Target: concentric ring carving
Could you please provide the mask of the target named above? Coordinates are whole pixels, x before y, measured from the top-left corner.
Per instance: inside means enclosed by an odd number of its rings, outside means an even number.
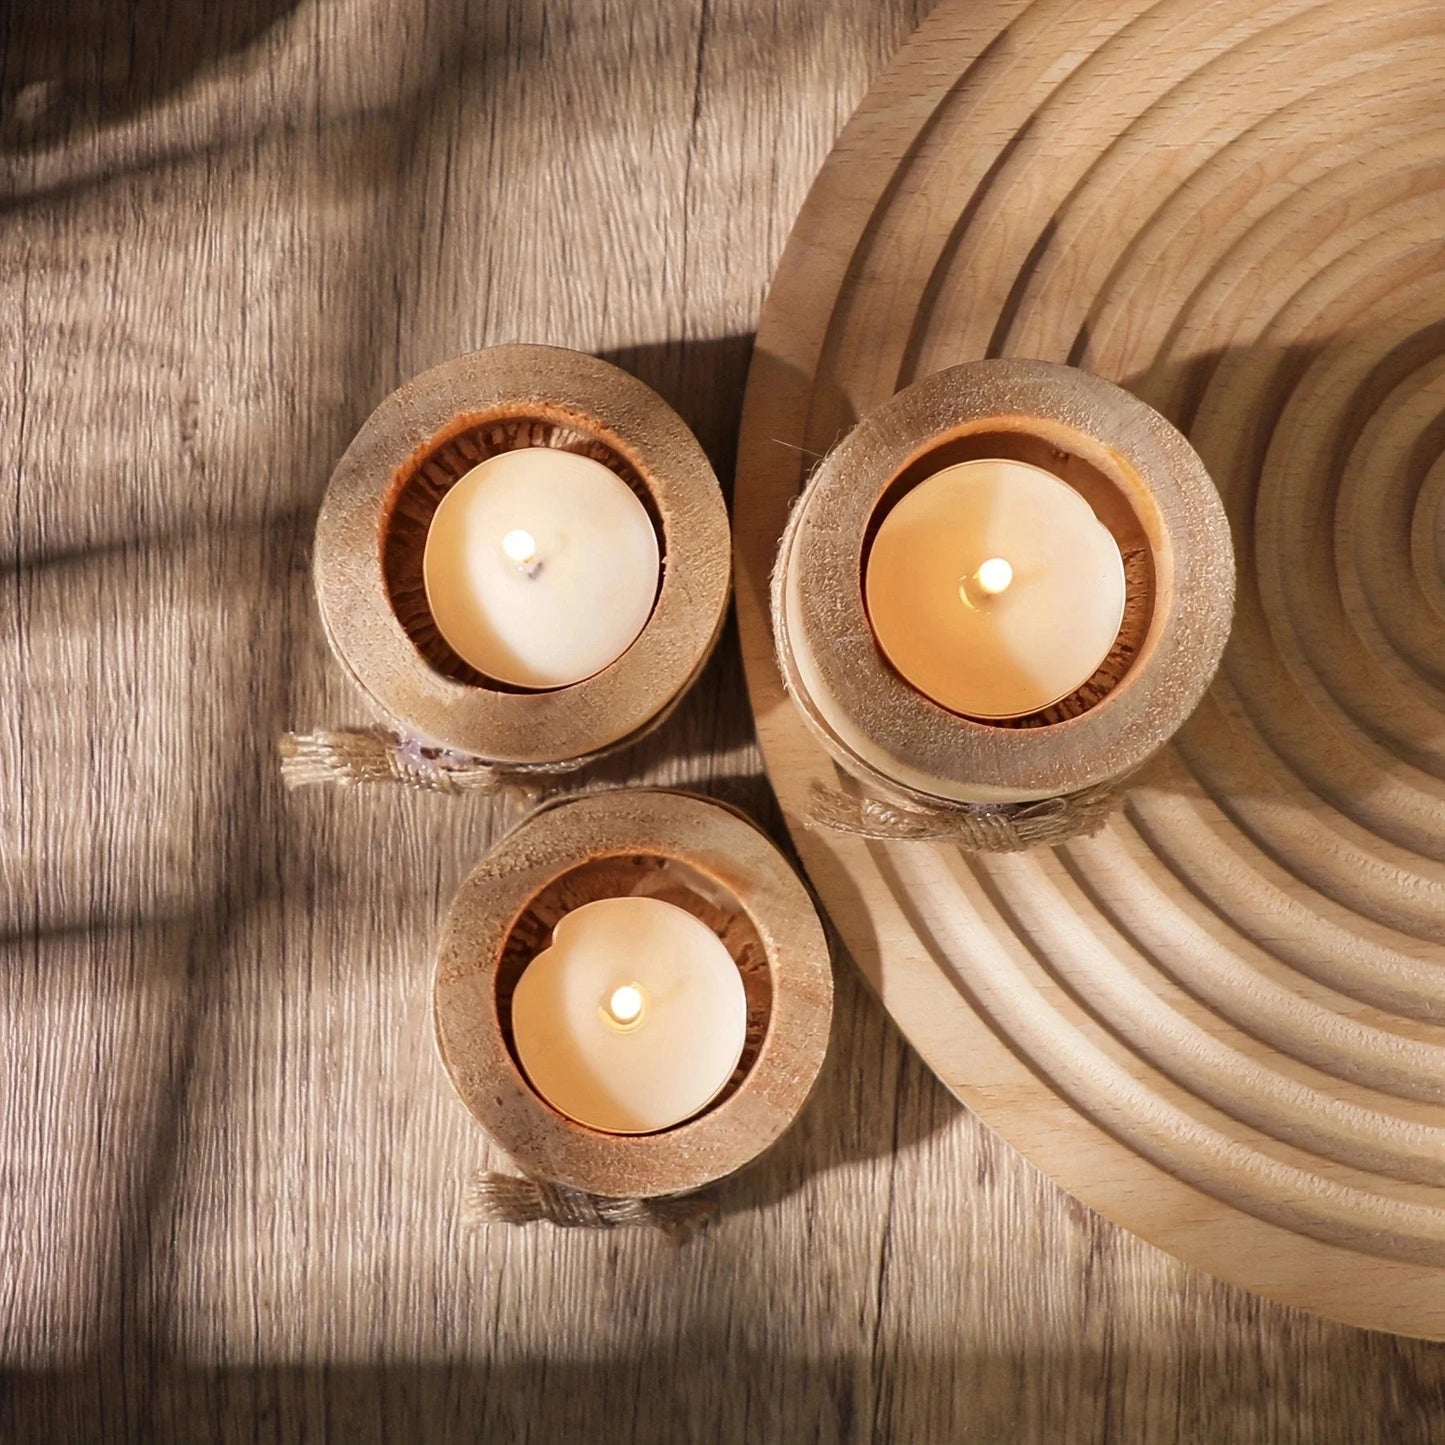
[[[1438,3],[1362,5],[1353,0],[1091,5],[945,0],[869,97],[813,187],[765,309],[744,422],[737,493],[738,605],[764,754],[805,861],[850,949],[928,1062],[984,1119],[1068,1188],[1130,1228],[1235,1281],[1343,1318],[1412,1333],[1445,1335],[1445,11]],[[808,466],[857,417],[921,374],[986,354],[1068,360],[1127,385],[1184,429],[1214,475],[1231,518],[1240,570],[1235,631],[1215,688],[1104,833],[1041,856],[975,858],[939,844],[865,844],[801,828],[807,788],[831,768],[789,709],[772,666],[764,602],[772,549]]]

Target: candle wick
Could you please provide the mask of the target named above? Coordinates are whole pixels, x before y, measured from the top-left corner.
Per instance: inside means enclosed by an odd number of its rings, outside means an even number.
[[[535,536],[524,529],[514,529],[507,532],[501,540],[501,547],[504,555],[530,577],[534,577],[541,568],[541,562],[537,557],[537,546]]]
[[[627,984],[614,989],[607,1001],[606,1010],[614,1022],[624,1026],[636,1023],[640,1018],[646,1005],[646,996],[641,987],[635,984]]]
[[[997,595],[1002,593],[1012,584],[1014,577],[1013,567],[1004,557],[994,557],[986,560],[980,564],[975,574],[975,579],[980,591],[988,595]]]

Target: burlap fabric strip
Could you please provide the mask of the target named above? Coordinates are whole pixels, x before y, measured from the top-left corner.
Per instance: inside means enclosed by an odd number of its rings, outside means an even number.
[[[657,1198],[608,1198],[543,1180],[479,1170],[468,1186],[464,1202],[464,1220],[471,1225],[526,1225],[540,1222],[566,1228],[607,1229],[634,1227],[654,1229],[680,1245],[696,1235],[717,1215],[719,1204],[712,1192]]]
[[[1038,847],[1051,847],[1098,831],[1124,800],[1122,785],[1110,783],[1065,796],[1012,805],[973,805],[913,807],[848,794],[816,784],[810,792],[807,824],[881,841],[950,841],[974,852],[1015,853]]]
[[[278,741],[283,782],[290,789],[324,785],[344,787],[384,784],[437,793],[490,795],[505,790],[539,798],[553,783],[634,745],[667,722],[685,696],[685,689],[663,707],[645,727],[611,745],[580,756],[553,761],[501,763],[421,739],[400,730],[386,727],[319,729],[307,733],[287,732]]]
[[[325,730],[283,734],[279,744],[282,778],[288,789],[327,784],[345,787],[373,784],[392,784],[429,792],[492,794],[506,787],[537,792],[544,778],[572,771],[576,764],[569,763],[529,768],[525,772],[504,769],[478,758],[446,748],[431,746],[387,728]]]

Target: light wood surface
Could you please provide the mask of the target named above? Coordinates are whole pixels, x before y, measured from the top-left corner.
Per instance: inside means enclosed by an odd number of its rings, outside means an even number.
[[[793,217],[846,116],[916,18],[911,0],[459,4],[248,0],[217,6],[61,2],[4,6],[0,231],[4,552],[0,1169],[0,1435],[7,1441],[954,1441],[1424,1441],[1441,1436],[1445,1351],[1324,1323],[1223,1286],[1083,1209],[982,1128],[933,1078],[843,966],[830,1063],[800,1126],[730,1196],[718,1227],[680,1252],[652,1236],[460,1229],[463,1181],[493,1155],[445,1081],[431,1038],[431,959],[445,905],[516,807],[392,790],[282,792],[273,741],[284,728],[366,720],[325,646],[310,590],[309,543],[325,480],[372,406],[404,379],[468,347],[521,338],[601,351],[639,373],[688,418],[727,477],[752,327]],[[606,764],[603,777],[699,786],[778,825],[758,768],[735,643],[728,637],[699,689],[641,754]]]
[[[811,192],[763,315],[745,415],[736,504],[737,586],[749,675],[768,764],[807,866],[845,940],[905,1033],[949,1086],[1008,1140],[1090,1206],[1222,1277],[1345,1321],[1437,1338],[1445,1334],[1445,692],[1440,479],[1441,259],[1445,13],[1437,6],[1128,4],[1093,13],[1063,4],[944,2],[866,101]],[[967,855],[951,844],[875,844],[803,826],[811,784],[834,778],[828,759],[781,693],[762,605],[774,546],[808,458],[916,376],[986,353],[1069,361],[1127,384],[1188,433],[1229,509],[1240,565],[1236,622],[1219,678],[1189,725],[1132,786],[1128,806],[1096,836],[1025,856]]]

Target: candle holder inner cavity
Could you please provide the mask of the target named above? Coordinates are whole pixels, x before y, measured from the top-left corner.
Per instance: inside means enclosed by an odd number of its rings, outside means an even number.
[[[996,459],[1026,463],[1049,473],[1080,494],[1117,543],[1123,560],[1125,599],[1122,620],[1114,645],[1093,674],[1070,695],[1036,712],[1010,718],[968,718],[979,725],[1009,729],[1038,728],[1078,717],[1095,707],[1124,681],[1146,649],[1154,616],[1157,585],[1155,549],[1159,542],[1145,485],[1126,460],[1083,433],[1054,419],[1032,416],[1004,415],[974,419],[930,441],[882,487],[864,530],[857,571],[860,598],[863,594],[871,546],[885,517],[909,491],[937,473],[963,462]]]
[[[404,632],[428,666],[445,677],[470,686],[501,692],[533,692],[492,678],[462,659],[445,639],[433,618],[424,582],[423,563],[429,526],[444,496],[463,476],[493,455],[538,446],[575,453],[597,461],[618,476],[641,501],[656,534],[660,559],[666,558],[666,537],[661,514],[642,465],[629,455],[621,440],[595,419],[566,408],[533,402],[523,414],[510,405],[462,415],[416,450],[395,472],[382,509],[381,540],[382,574],[389,604]]]
[[[735,1094],[758,1059],[772,1012],[772,983],[765,944],[743,904],[723,885],[677,858],[653,854],[621,853],[588,859],[549,881],[523,905],[506,934],[495,971],[496,1011],[503,1042],[519,1073],[526,1079],[512,1030],[512,998],[519,979],[532,960],[550,945],[555,924],[574,910],[603,897],[649,897],[673,904],[700,920],[719,937],[739,969],[747,1005],[746,1039],[737,1067],[721,1091],[702,1112],[703,1116]]]

